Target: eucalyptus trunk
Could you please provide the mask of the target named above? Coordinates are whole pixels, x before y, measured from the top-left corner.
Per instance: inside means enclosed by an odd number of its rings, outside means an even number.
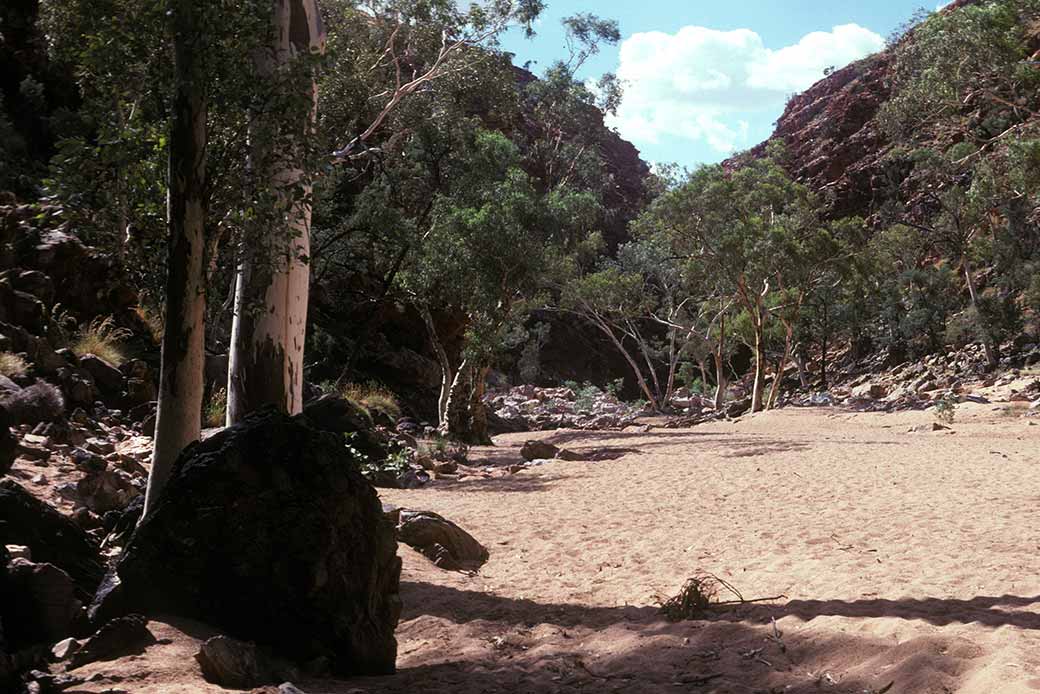
[[[144,515],[153,510],[170,475],[174,462],[185,447],[200,438],[203,389],[205,286],[204,278],[205,256],[204,230],[207,213],[207,174],[206,170],[207,110],[206,84],[202,69],[203,51],[197,45],[204,3],[187,0],[178,0],[170,4],[169,15],[173,32],[175,88],[171,114],[167,224],[168,228],[168,271],[165,293],[165,328],[162,339],[159,393],[151,469],[145,499]]]
[[[274,208],[262,216],[258,238],[245,241],[237,270],[235,308],[229,364],[227,422],[230,426],[254,411],[269,404],[293,415],[303,410],[303,361],[308,301],[311,206],[311,185],[300,164],[305,139],[311,136],[316,116],[317,86],[312,69],[303,70],[289,85],[280,84],[305,57],[324,50],[325,33],[316,0],[273,0],[273,43],[257,53],[256,66],[259,77],[275,82],[275,90],[309,97],[310,106],[306,114],[267,112],[254,116],[254,165],[260,180],[260,197]]]
[[[996,352],[988,323],[981,312],[978,299],[977,292],[972,274],[970,263],[966,258],[963,262],[963,268],[970,299],[971,305],[975,313],[977,324],[982,335],[982,341],[984,352],[988,365],[991,369],[996,367],[998,363]]]
[[[490,370],[488,366],[483,366],[474,371],[473,383],[470,401],[470,419],[472,439],[472,443],[476,445],[492,445],[493,443],[489,434],[487,408],[484,398],[486,393],[487,376]]]
[[[764,406],[765,373],[766,363],[764,331],[760,321],[756,321],[754,328],[754,350],[755,366],[752,393],[751,412],[760,412]]]
[[[725,363],[724,359],[725,349],[725,315],[720,316],[719,338],[713,352],[716,374],[716,389],[714,399],[714,407],[716,411],[721,410],[725,401],[725,395],[728,384],[725,369]]]

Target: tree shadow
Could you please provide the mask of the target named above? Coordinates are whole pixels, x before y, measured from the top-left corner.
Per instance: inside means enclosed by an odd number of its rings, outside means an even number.
[[[985,652],[966,639],[927,631],[898,641],[830,628],[824,632],[811,627],[774,631],[771,617],[835,614],[856,618],[895,616],[917,619],[918,603],[927,612],[946,608],[952,621],[978,621],[977,613],[999,605],[1028,607],[1040,598],[982,597],[967,601],[859,601],[846,610],[841,601],[792,601],[791,605],[746,606],[711,619],[673,623],[665,621],[654,607],[608,607],[546,603],[426,583],[404,582],[401,587],[406,609],[401,620],[412,625],[401,652],[406,664],[394,676],[336,681],[303,681],[303,689],[311,694],[428,693],[465,694],[508,692],[624,692],[647,693],[712,691],[722,693],[778,692],[808,694],[821,691],[876,692],[894,682],[891,692],[954,691],[971,670],[967,664]],[[1012,616],[1002,623],[1016,623]]]

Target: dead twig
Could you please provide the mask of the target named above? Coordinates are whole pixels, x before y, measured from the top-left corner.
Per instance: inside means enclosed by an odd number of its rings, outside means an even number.
[[[732,606],[786,599],[786,595],[782,595],[750,599],[746,598],[729,582],[711,573],[700,573],[688,579],[677,595],[667,599],[657,598],[661,611],[669,621],[678,621],[701,618],[713,609]],[[720,589],[724,589],[734,596],[734,599],[719,600]]]

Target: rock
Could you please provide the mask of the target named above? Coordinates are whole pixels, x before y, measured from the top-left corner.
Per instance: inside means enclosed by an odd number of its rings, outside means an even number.
[[[325,656],[338,675],[393,673],[397,654],[394,631],[401,609],[398,588],[400,569],[392,527],[384,518],[378,498],[338,435],[317,430],[306,415],[290,418],[268,409],[191,447],[182,454],[155,509],[141,522],[90,609],[92,620],[133,611],[169,614],[203,620],[237,638],[256,642],[300,663]]]
[[[724,405],[725,410],[727,417],[737,417],[741,416],[749,411],[751,407],[751,402],[750,398],[743,398],[745,399],[736,400]]]
[[[4,545],[8,554],[8,560],[19,559],[24,559],[28,561],[32,561],[32,555],[31,550],[28,546],[11,544],[9,545]]]
[[[580,452],[569,449],[560,449],[555,457],[558,460],[575,462],[586,460],[586,456]]]
[[[156,642],[154,635],[147,629],[147,620],[140,614],[131,614],[108,621],[95,634],[84,641],[81,646],[70,658],[70,668],[74,669],[91,662],[110,660],[133,654],[140,654],[149,646]]]
[[[398,528],[398,539],[419,551],[441,568],[448,570],[476,570],[489,559],[489,551],[469,534],[454,523],[433,512],[401,510]]]
[[[278,694],[306,694],[290,682],[286,682],[279,685],[278,690]]]
[[[851,394],[853,397],[877,400],[884,398],[887,394],[887,388],[879,383],[867,382],[852,389]]]
[[[90,374],[94,382],[101,391],[102,395],[112,399],[119,398],[122,394],[124,383],[124,377],[117,367],[102,358],[92,354],[86,354],[80,357],[80,367]]]
[[[75,598],[75,585],[67,573],[55,565],[47,563],[35,563],[23,558],[10,560],[7,569],[7,589],[12,597],[5,609],[4,635],[12,643],[24,647],[34,644],[52,643],[69,635],[74,617],[83,604]]]
[[[141,490],[133,484],[133,480],[129,474],[121,470],[112,470],[106,469],[85,475],[77,484],[77,494],[87,508],[94,513],[103,514],[115,510],[121,510],[127,507],[130,502],[142,494]]]
[[[223,687],[237,689],[250,689],[281,680],[267,664],[255,645],[224,636],[215,636],[205,641],[195,657],[200,666],[204,679],[209,682]]]
[[[68,637],[57,643],[52,647],[51,652],[52,657],[57,660],[64,660],[71,657],[80,647],[80,643],[76,638]]]
[[[74,523],[50,506],[32,496],[12,480],[0,480],[0,540],[0,545],[17,544],[28,546],[35,561],[54,564],[69,574],[75,583],[79,600],[90,601],[105,572],[96,542]]]
[[[552,459],[560,452],[559,448],[545,441],[533,440],[529,440],[523,444],[520,452],[523,459],[529,461],[537,459]]]
[[[6,410],[0,406],[0,478],[8,473],[13,465],[18,455],[19,449],[18,439],[10,429],[10,422]]]
[[[305,405],[303,414],[312,426],[320,430],[342,434],[354,434],[350,444],[372,459],[379,460],[387,457],[386,442],[374,432],[374,424],[370,416],[350,401],[335,394],[326,394]]]

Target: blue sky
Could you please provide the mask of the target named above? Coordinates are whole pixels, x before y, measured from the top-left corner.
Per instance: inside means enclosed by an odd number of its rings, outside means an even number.
[[[732,152],[748,148],[767,138],[789,95],[803,90],[822,77],[825,67],[839,67],[882,48],[884,39],[922,6],[921,0],[735,0],[728,2],[693,0],[547,0],[548,8],[539,21],[537,38],[526,40],[516,32],[504,37],[503,48],[516,54],[516,64],[533,61],[532,70],[538,74],[555,59],[566,57],[561,18],[585,11],[618,20],[623,43],[606,48],[583,68],[581,78],[595,77],[612,71],[626,82],[625,98],[617,116],[607,122],[640,149],[644,159],[651,162],[676,162],[688,166],[725,159]]]

